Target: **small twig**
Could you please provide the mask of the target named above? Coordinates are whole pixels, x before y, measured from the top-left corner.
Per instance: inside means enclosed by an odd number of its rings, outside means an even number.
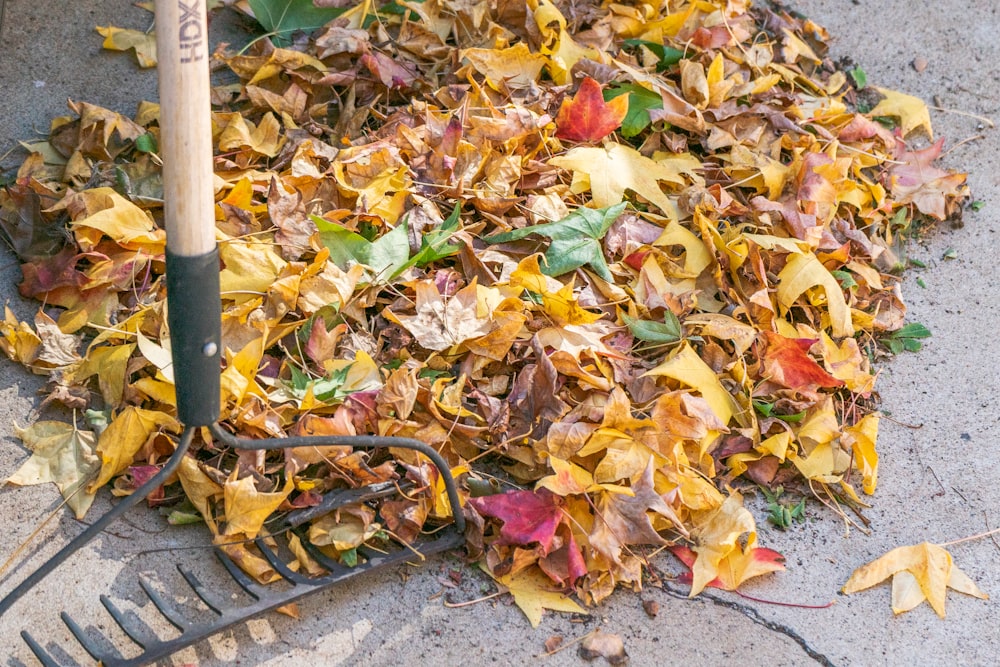
[[[937,544],[937,546],[944,547],[950,546],[991,536],[999,532],[1000,532],[1000,528],[997,528],[951,541]]]
[[[968,137],[958,142],[952,146],[939,157],[944,157],[946,156],[956,149],[965,144],[974,141],[984,139],[987,137],[984,134],[974,135],[975,136]]]
[[[470,606],[499,597],[507,592],[506,590],[500,590],[492,594],[471,600],[455,603],[451,603],[446,599],[441,603],[448,608],[460,608]]]
[[[557,654],[565,649],[586,639],[594,635],[599,630],[595,629],[588,633],[577,638],[571,640],[562,644],[556,648],[537,657],[546,657]]]
[[[989,521],[987,512],[983,509],[984,523],[987,529],[990,530],[989,525]],[[1000,543],[998,543],[994,535],[990,535],[991,540],[997,548],[1000,551]]]
[[[889,415],[882,413],[881,417],[887,420],[903,427],[915,430],[922,429],[924,425],[923,423],[917,424],[912,424],[898,420]]]
[[[751,596],[742,592],[737,589],[732,591],[742,598],[752,601],[765,604],[787,607],[810,609],[825,609],[834,605],[836,601],[833,600],[825,604],[816,605],[810,604],[785,602],[773,600],[764,599]]]
[[[995,124],[990,118],[969,112],[937,106],[929,106],[930,109],[941,112],[947,113],[951,113],[976,119],[981,121],[991,128],[995,128]]]
[[[939,485],[941,489],[940,493],[935,493],[932,497],[937,497],[945,495],[947,491],[931,466],[927,466],[927,468],[932,474],[932,475]]]

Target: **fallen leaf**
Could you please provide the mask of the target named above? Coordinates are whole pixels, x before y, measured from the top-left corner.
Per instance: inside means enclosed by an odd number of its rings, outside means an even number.
[[[628,111],[629,96],[618,96],[605,103],[600,86],[594,79],[585,76],[574,98],[563,101],[556,119],[556,137],[576,142],[596,142],[608,135],[620,126]]]
[[[939,617],[945,618],[945,597],[948,588],[982,599],[989,599],[953,562],[950,553],[939,545],[924,542],[920,544],[895,548],[877,559],[856,569],[842,589],[844,593],[851,594],[874,586],[893,576],[892,597],[892,609],[896,615],[910,610],[926,599]]]
[[[157,66],[155,33],[135,30],[118,28],[113,26],[99,27],[95,30],[105,38],[102,47],[107,50],[120,51],[126,51],[133,49],[140,68],[149,68]]]
[[[291,477],[287,477],[284,488],[280,491],[268,493],[258,491],[253,477],[249,476],[237,479],[235,469],[232,475],[227,479],[223,489],[225,528],[223,535],[245,534],[249,538],[255,538],[261,530],[266,520],[288,496],[294,487]]]
[[[51,421],[39,421],[26,428],[15,427],[16,434],[32,452],[31,456],[5,483],[23,486],[54,482],[78,519],[83,519],[96,496],[84,489],[84,484],[90,481],[100,468],[100,459],[94,452],[95,436],[92,431],[80,430],[73,424]]]
[[[532,628],[536,628],[540,625],[544,611],[548,610],[579,614],[587,614],[586,610],[565,594],[553,588],[552,582],[537,568],[531,567],[509,576],[494,577],[513,597],[515,602],[531,623]]]
[[[884,97],[870,112],[870,116],[893,116],[899,118],[901,135],[905,138],[913,129],[922,128],[927,134],[929,139],[933,140],[933,133],[928,109],[925,103],[919,98],[893,90],[877,87],[875,88]]]
[[[477,315],[477,293],[475,284],[469,285],[450,297],[444,298],[431,281],[422,281],[416,284],[416,315],[406,315],[394,314],[398,321],[411,332],[421,346],[431,350],[444,350],[460,344],[471,338],[475,338],[488,334],[491,328],[491,319]]]
[[[626,190],[632,190],[657,206],[661,215],[672,220],[678,219],[677,204],[665,194],[659,185],[661,181],[682,186],[686,184],[681,171],[666,164],[658,163],[623,144],[614,143],[604,147],[576,147],[562,155],[550,159],[549,164],[575,172],[580,190],[590,190],[595,204],[598,208],[606,208],[621,203]]]
[[[623,641],[619,635],[605,632],[598,628],[584,638],[581,642],[578,653],[584,660],[591,661],[600,657],[604,658],[612,665],[623,665],[628,663],[629,657],[625,650]]]

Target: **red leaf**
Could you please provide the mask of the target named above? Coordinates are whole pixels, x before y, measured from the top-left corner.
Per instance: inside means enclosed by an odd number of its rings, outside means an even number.
[[[730,567],[720,567],[720,575],[705,585],[724,590],[736,591],[745,580],[765,573],[784,569],[784,556],[778,552],[767,548],[755,547],[746,552],[738,549],[727,557],[721,565],[728,561],[735,561],[729,563]],[[678,545],[670,547],[670,551],[688,568],[687,572],[681,574],[677,579],[684,584],[692,584],[692,574],[691,570],[697,558],[697,554],[689,547]]]
[[[573,99],[563,101],[556,120],[557,129],[555,137],[580,142],[595,142],[605,137],[620,126],[628,110],[628,95],[620,95],[607,102],[604,101],[600,85],[593,79],[588,77],[583,80],[577,93]]]
[[[563,523],[560,532],[562,544],[546,556],[542,557],[538,562],[539,567],[550,579],[563,586],[569,587],[579,578],[587,574],[588,570],[581,550],[576,541],[568,524]]]
[[[503,520],[503,524],[497,545],[526,545],[537,541],[541,546],[543,555],[548,555],[551,548],[554,535],[563,517],[559,498],[546,489],[542,489],[536,492],[522,490],[482,497],[469,499],[469,503],[482,515]]]
[[[842,387],[844,382],[829,374],[814,360],[808,355],[808,351],[817,340],[811,339],[792,339],[770,332],[763,332],[767,342],[767,346],[763,356],[763,370],[770,380],[794,390],[807,391],[814,391],[819,387]]]

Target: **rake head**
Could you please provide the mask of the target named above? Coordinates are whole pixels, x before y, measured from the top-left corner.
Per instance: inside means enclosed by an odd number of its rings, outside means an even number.
[[[280,524],[271,528],[271,535],[254,539],[253,543],[281,581],[262,586],[237,566],[220,545],[214,552],[233,582],[229,586],[206,585],[188,567],[176,566],[187,587],[171,599],[159,592],[153,581],[140,577],[139,582],[143,597],[179,632],[168,639],[160,636],[136,614],[122,610],[105,594],[98,598],[106,611],[134,646],[119,650],[111,639],[95,627],[85,628],[63,611],[61,619],[86,652],[105,667],[129,667],[149,664],[231,627],[373,570],[394,567],[462,546],[464,539],[464,523],[453,478],[440,455],[423,443],[407,439],[366,436],[331,438],[285,438],[278,440],[246,440],[233,437],[216,424],[211,426],[212,433],[225,444],[235,448],[259,450],[303,446],[349,445],[367,450],[388,447],[417,450],[432,461],[445,485],[455,522],[405,546],[387,539],[378,549],[364,544],[357,548],[358,564],[349,567],[330,557],[308,539],[306,523],[344,506],[372,502],[410,490],[392,482],[331,492],[316,506],[296,510],[284,516]],[[91,540],[116,517],[159,485],[184,455],[192,437],[186,432],[172,459],[157,476],[92,525],[0,602],[0,613],[72,553]],[[292,570],[287,564],[291,551],[287,544],[294,535],[321,571],[312,577]],[[52,654],[52,646],[44,646],[26,630],[20,634],[42,665],[56,667],[61,664]],[[192,595],[205,606],[199,611],[178,601]]]

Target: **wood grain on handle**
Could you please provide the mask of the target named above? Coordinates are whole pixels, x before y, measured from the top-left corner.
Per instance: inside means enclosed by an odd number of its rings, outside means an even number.
[[[163,161],[164,204],[168,249],[175,254],[185,256],[203,255],[215,248],[213,172],[209,68],[209,49],[205,0],[155,0],[160,103],[160,155]]]

